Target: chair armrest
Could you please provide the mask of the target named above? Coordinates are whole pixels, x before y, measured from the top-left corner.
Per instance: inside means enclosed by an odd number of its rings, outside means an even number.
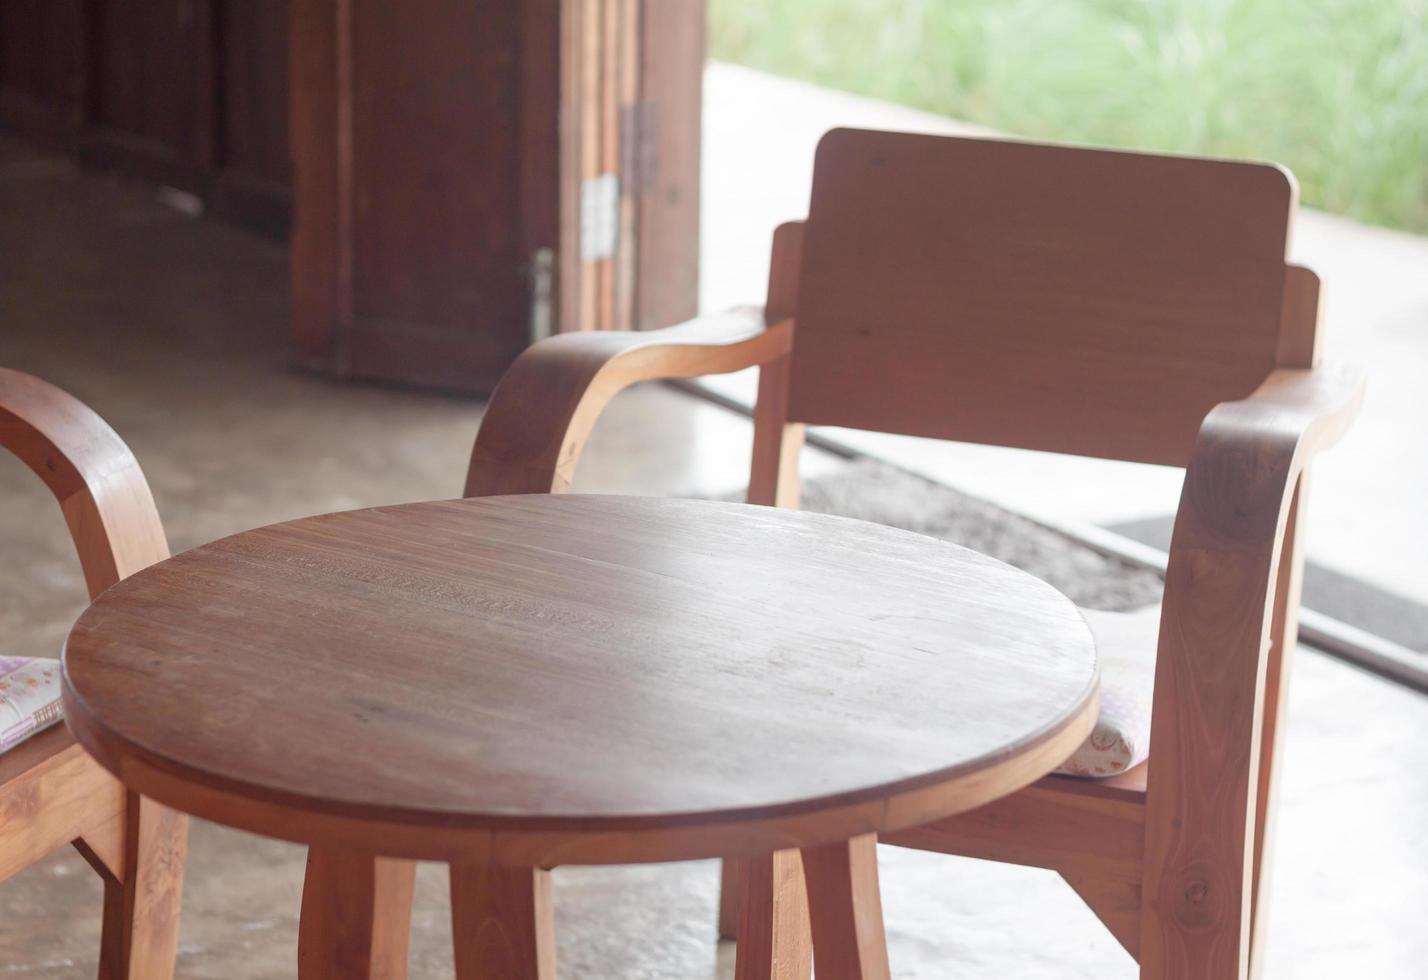
[[[1147,788],[1144,901],[1161,908],[1164,921],[1195,922],[1196,928],[1222,930],[1226,938],[1215,947],[1216,966],[1231,967],[1250,919],[1248,899],[1259,791],[1261,721],[1276,609],[1292,624],[1295,574],[1282,574],[1281,562],[1300,560],[1285,544],[1289,522],[1302,523],[1300,480],[1309,458],[1341,437],[1361,403],[1365,380],[1356,369],[1275,370],[1250,397],[1216,406],[1203,422],[1186,473],[1167,566],[1152,710],[1151,754]],[[1182,934],[1147,917],[1140,938],[1141,962],[1156,968],[1167,962],[1192,963],[1191,973],[1211,973],[1200,949],[1192,955],[1182,946]]]
[[[745,308],[655,331],[635,332],[581,332],[558,335],[527,348],[503,377],[492,396],[475,441],[465,488],[467,497],[509,493],[563,492],[569,488],[583,445],[605,405],[624,388],[640,381],[704,376],[732,372],[773,362],[790,351],[793,323],[788,320],[765,327],[760,309]]]
[[[1276,542],[1296,480],[1313,455],[1337,442],[1361,407],[1366,379],[1358,368],[1327,366],[1304,370],[1276,370],[1246,399],[1218,404],[1204,420],[1188,466],[1174,544],[1227,549],[1263,548]],[[1187,517],[1194,517],[1194,523],[1180,527]]]
[[[88,407],[59,388],[22,372],[0,368],[0,446],[11,451],[47,485],[59,502],[77,550],[91,599],[131,573],[169,556],[168,546],[151,492],[135,458],[113,429]]]

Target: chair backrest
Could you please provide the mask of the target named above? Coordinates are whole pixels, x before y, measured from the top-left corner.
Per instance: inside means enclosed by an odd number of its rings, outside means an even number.
[[[1313,336],[1286,337],[1286,248],[1297,191],[1289,172],[1269,165],[980,139],[835,129],[820,142],[803,242],[788,404],[788,420],[1181,466],[1185,465],[1203,417],[1217,403],[1246,396],[1283,360],[1282,347],[1313,347]]]
[[[0,449],[9,449],[47,485],[60,504],[79,557],[91,599],[135,571],[168,557],[168,544],[147,483],[134,457],[118,435],[95,412],[66,392],[30,375],[0,367]]]

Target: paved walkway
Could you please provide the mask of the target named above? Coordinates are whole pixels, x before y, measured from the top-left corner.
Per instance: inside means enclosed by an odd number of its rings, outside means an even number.
[[[1371,375],[1369,400],[1356,428],[1316,469],[1309,527],[1310,559],[1428,604],[1428,287],[1428,240],[1304,209],[1298,219],[1292,257],[1318,270],[1326,285],[1327,357],[1363,365]],[[763,299],[770,231],[779,223],[805,215],[816,142],[826,130],[839,126],[950,133],[988,132],[956,121],[735,66],[712,63],[706,73],[702,305],[707,311]],[[1181,472],[1169,469],[896,437],[851,434],[849,438],[905,466],[1028,513],[1062,523],[1116,524],[1174,512]],[[748,378],[733,383],[751,391]]]

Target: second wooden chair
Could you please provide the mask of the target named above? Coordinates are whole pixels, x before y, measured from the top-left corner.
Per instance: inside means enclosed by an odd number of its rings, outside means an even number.
[[[88,755],[62,725],[53,726],[0,755],[0,879],[7,878],[71,842],[105,882],[99,974],[101,980],[166,980],[174,975],[188,818],[129,791]],[[124,577],[168,556],[167,542],[145,478],[127,447],[104,421],[72,396],[30,375],[0,367],[0,446],[11,451],[44,482],[58,500],[78,554],[91,599]]]
[[[1143,978],[1238,980],[1260,963],[1271,827],[1290,657],[1295,642],[1308,462],[1343,433],[1362,397],[1360,375],[1320,364],[1319,283],[1312,271],[1285,263],[1296,189],[1291,175],[1276,166],[973,139],[835,130],[819,145],[809,219],[777,230],[766,309],[645,333],[568,334],[535,345],[515,363],[494,396],[473,449],[467,495],[568,490],[583,442],[608,399],[632,382],[760,368],[750,502],[797,506],[797,461],[805,424],[822,424],[1181,467],[1186,470],[1159,615],[1112,623],[1105,637],[1153,677],[1149,761],[1111,779],[1046,778],[982,810],[890,837],[903,846],[1048,868],[1060,872],[1140,964]],[[726,930],[735,895],[726,872]],[[747,894],[769,893],[770,881],[751,881]]]

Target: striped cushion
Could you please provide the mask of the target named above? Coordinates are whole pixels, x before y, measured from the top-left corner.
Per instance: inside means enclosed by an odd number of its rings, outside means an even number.
[[[0,752],[6,751],[38,732],[60,721],[62,717],[60,693],[60,662],[54,659],[36,658],[0,657]]]

